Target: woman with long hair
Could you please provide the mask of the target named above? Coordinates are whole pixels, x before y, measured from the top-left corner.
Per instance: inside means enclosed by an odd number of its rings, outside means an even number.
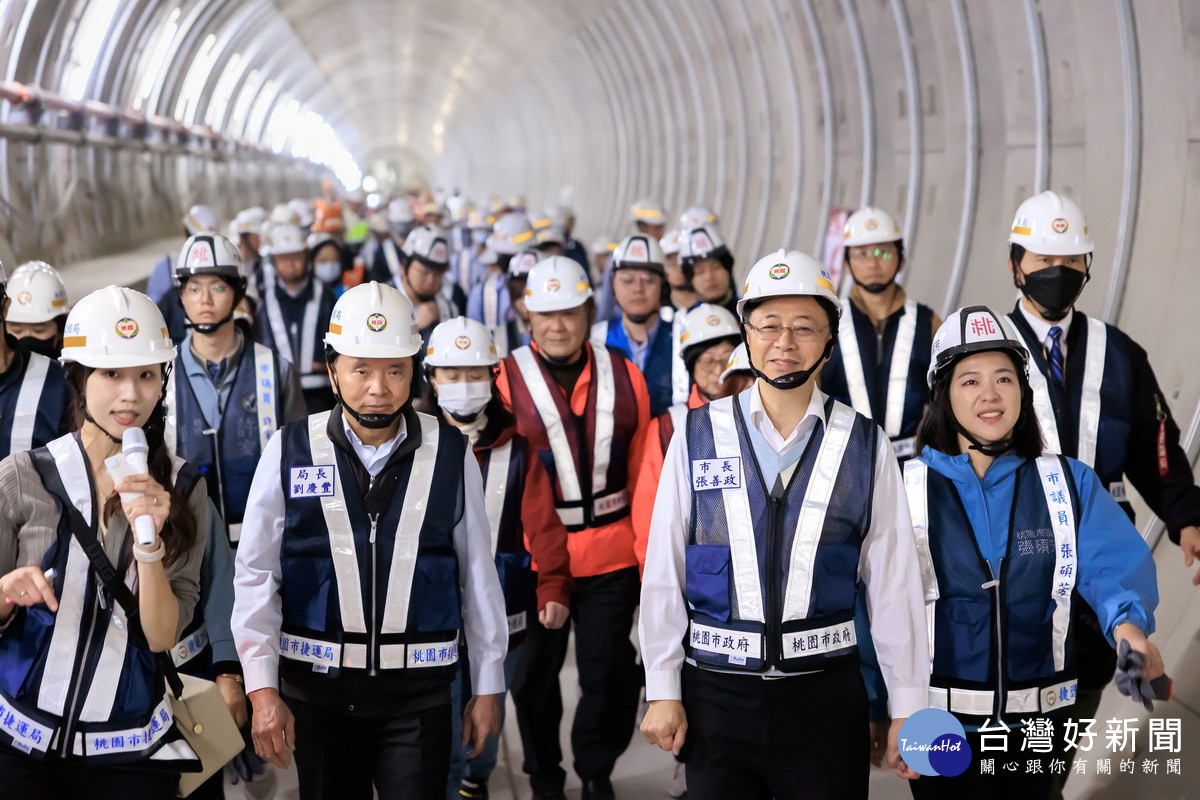
[[[1095,610],[1108,641],[1142,666],[1142,679],[1150,681],[1164,674],[1159,649],[1149,640],[1157,598],[1155,567],[1149,549],[1093,470],[1075,459],[1045,453],[1028,380],[1029,353],[1002,316],[981,305],[956,311],[941,325],[934,339],[928,376],[933,398],[917,432],[919,456],[905,465],[905,481],[922,568],[933,657],[929,705],[949,711],[963,724],[973,756],[961,775],[926,777],[910,784],[915,798],[1044,798],[1052,793],[1052,759],[1066,759],[1062,725],[1071,718],[1077,690],[1073,605],[1085,601]],[[1046,734],[1046,752],[1022,751],[1021,761],[1041,760],[1041,769],[983,775],[978,758],[984,738],[1027,727]]]
[[[160,312],[148,297],[132,290],[110,286],[83,298],[68,316],[62,358],[77,401],[74,431],[33,451],[15,453],[0,463],[0,608],[0,798],[173,798],[181,771],[199,767],[198,758],[173,724],[161,657],[178,639],[198,600],[200,566],[209,522],[207,493],[193,467],[170,457],[163,441],[163,396],[168,366],[176,354]],[[142,428],[148,445],[148,473],[114,480],[105,461],[121,452],[124,432]],[[136,613],[127,613],[110,589],[120,581],[131,591],[137,603]]]

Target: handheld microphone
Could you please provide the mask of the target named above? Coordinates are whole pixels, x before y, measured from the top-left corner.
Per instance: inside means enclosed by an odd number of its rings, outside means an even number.
[[[131,474],[148,474],[148,444],[142,428],[135,427],[124,430],[122,445],[123,453],[131,469]],[[135,536],[137,543],[142,546],[151,546],[157,538],[153,520],[149,515],[140,515],[133,520]],[[142,496],[141,493],[127,493],[127,500],[132,500]]]

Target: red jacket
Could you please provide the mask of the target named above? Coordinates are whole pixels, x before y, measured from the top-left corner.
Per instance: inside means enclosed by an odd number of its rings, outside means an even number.
[[[624,471],[626,478],[624,486],[607,485],[606,491],[626,490],[629,505],[642,459],[643,440],[649,424],[649,398],[644,378],[634,365],[623,357],[602,351],[613,362],[617,394],[615,405],[612,453],[625,453],[624,463],[614,465],[609,474]],[[571,573],[576,577],[600,575],[644,563],[645,540],[636,541],[631,516],[625,515],[613,521],[571,532],[567,536]],[[588,465],[593,455],[590,435],[595,428],[595,353],[590,343],[585,343],[586,364],[569,397],[537,356],[537,361],[564,423],[570,443],[577,473],[584,456]],[[502,360],[497,384],[502,395],[512,408],[518,419],[517,432],[529,440],[531,448],[547,464],[552,464],[551,447],[545,426],[521,375],[513,353]],[[563,495],[558,480],[553,478],[553,491],[537,499],[547,513],[557,514],[555,500]],[[579,423],[590,434],[583,446],[588,452],[580,453]],[[590,470],[580,476],[580,483],[590,488]],[[529,346],[536,356],[537,348],[535,343]]]

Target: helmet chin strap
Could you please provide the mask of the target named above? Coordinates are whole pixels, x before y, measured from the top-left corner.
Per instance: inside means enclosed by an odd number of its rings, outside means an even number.
[[[366,414],[359,412],[350,406],[343,398],[340,391],[340,385],[330,368],[330,377],[336,397],[346,412],[350,414],[352,418],[365,428],[375,430],[388,428],[400,417],[406,407],[411,404],[411,398],[394,412],[387,414]]]
[[[749,356],[749,348],[747,344],[747,359],[754,374],[774,388],[781,390],[789,390],[798,388],[804,385],[812,375],[824,362],[831,354],[835,340],[830,338],[822,354],[810,368],[789,373],[772,379],[767,376],[755,366]]]
[[[985,443],[981,441],[963,427],[955,417],[953,424],[955,430],[971,443],[969,449],[976,450],[990,457],[996,457],[1008,453],[1014,447],[1014,439],[1011,435],[1007,438]]]
[[[213,334],[223,326],[232,321],[234,317],[234,311],[232,308],[227,315],[217,322],[195,323],[188,318],[184,323],[184,327],[195,331],[200,334],[209,335]]]
[[[869,284],[860,282],[857,277],[852,268],[847,264],[847,266],[856,285],[871,294],[878,295],[886,291],[895,284],[895,274],[887,281],[883,283],[871,283]]]

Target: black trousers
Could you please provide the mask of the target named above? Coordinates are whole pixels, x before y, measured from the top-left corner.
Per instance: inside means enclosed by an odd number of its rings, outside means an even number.
[[[634,732],[641,678],[630,637],[634,610],[641,590],[636,566],[597,576],[576,578],[571,603],[571,621],[560,630],[547,630],[532,617],[511,687],[525,756],[524,767],[536,792],[561,791],[565,780],[559,731],[563,710],[559,675],[565,659],[571,623],[575,624],[575,646],[580,688],[580,696],[570,736],[575,770],[583,781],[609,777],[617,758],[625,751]]]
[[[755,676],[713,672],[685,664],[682,674],[682,698],[688,722],[684,748],[688,794],[692,800],[724,800],[735,797],[750,800],[777,800],[867,797],[869,777],[869,729],[866,689],[856,663],[818,673],[768,680]]]
[[[0,750],[0,800],[31,800],[44,798],[58,800],[171,800],[177,796],[179,781],[179,772],[155,771],[89,766],[54,758],[39,761],[4,748]]]
[[[373,800],[373,786],[380,800],[407,800],[413,798],[441,800],[445,797],[451,742],[450,706],[445,704],[397,717],[365,717],[328,709],[288,698],[287,702],[295,717],[296,746],[295,755],[301,800]]]

